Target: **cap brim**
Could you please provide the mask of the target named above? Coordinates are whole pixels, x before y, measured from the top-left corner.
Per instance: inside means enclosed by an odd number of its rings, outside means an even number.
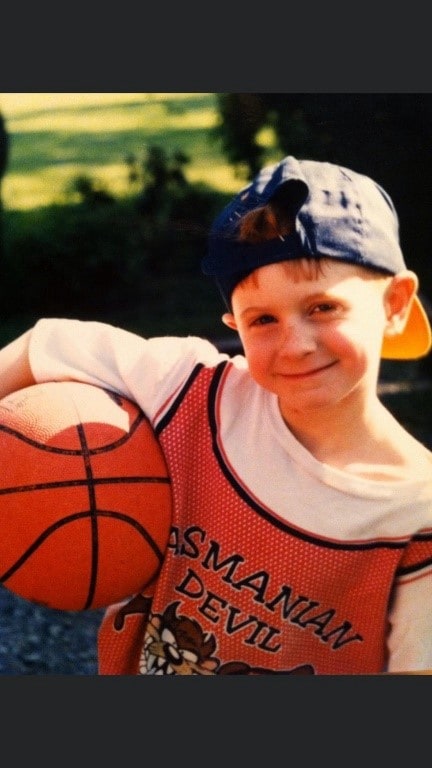
[[[381,354],[382,359],[395,359],[404,360],[417,359],[425,356],[430,352],[432,345],[432,336],[431,327],[426,312],[423,307],[419,298],[415,296],[409,317],[405,326],[404,332],[395,336],[384,337]]]

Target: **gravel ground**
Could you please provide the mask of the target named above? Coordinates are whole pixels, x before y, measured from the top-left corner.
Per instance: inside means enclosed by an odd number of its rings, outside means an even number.
[[[0,585],[0,675],[97,675],[97,665],[96,642],[98,628],[103,612],[98,610],[73,612],[50,609],[34,604],[15,595]]]

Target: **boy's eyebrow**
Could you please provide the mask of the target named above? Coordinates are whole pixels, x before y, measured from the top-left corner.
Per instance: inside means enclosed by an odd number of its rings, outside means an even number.
[[[245,308],[240,314],[240,317],[243,317],[249,314],[252,314],[258,312],[262,312],[267,310],[267,305],[262,305],[264,306],[254,306]]]
[[[319,291],[309,294],[301,299],[303,300],[312,301],[325,299],[329,299],[341,301],[346,301],[346,299],[338,295],[338,293],[330,289]],[[247,307],[240,312],[240,318],[247,314],[255,312],[269,311],[273,308],[271,303],[266,302],[261,305]]]

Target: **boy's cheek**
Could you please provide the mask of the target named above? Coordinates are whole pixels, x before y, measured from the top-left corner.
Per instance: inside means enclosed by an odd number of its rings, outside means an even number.
[[[268,355],[264,354],[264,350],[260,353],[255,349],[251,350],[244,347],[245,356],[247,360],[249,372],[253,379],[259,383],[266,379],[269,373],[270,363]]]

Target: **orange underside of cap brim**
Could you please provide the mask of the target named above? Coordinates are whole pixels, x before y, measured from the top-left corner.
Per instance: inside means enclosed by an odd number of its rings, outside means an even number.
[[[432,336],[431,327],[426,313],[421,303],[420,299],[416,296],[413,302],[410,314],[403,333],[393,336],[385,337],[382,346],[381,357],[385,359],[397,359],[402,360],[417,359],[423,357],[428,354],[432,346]]]

